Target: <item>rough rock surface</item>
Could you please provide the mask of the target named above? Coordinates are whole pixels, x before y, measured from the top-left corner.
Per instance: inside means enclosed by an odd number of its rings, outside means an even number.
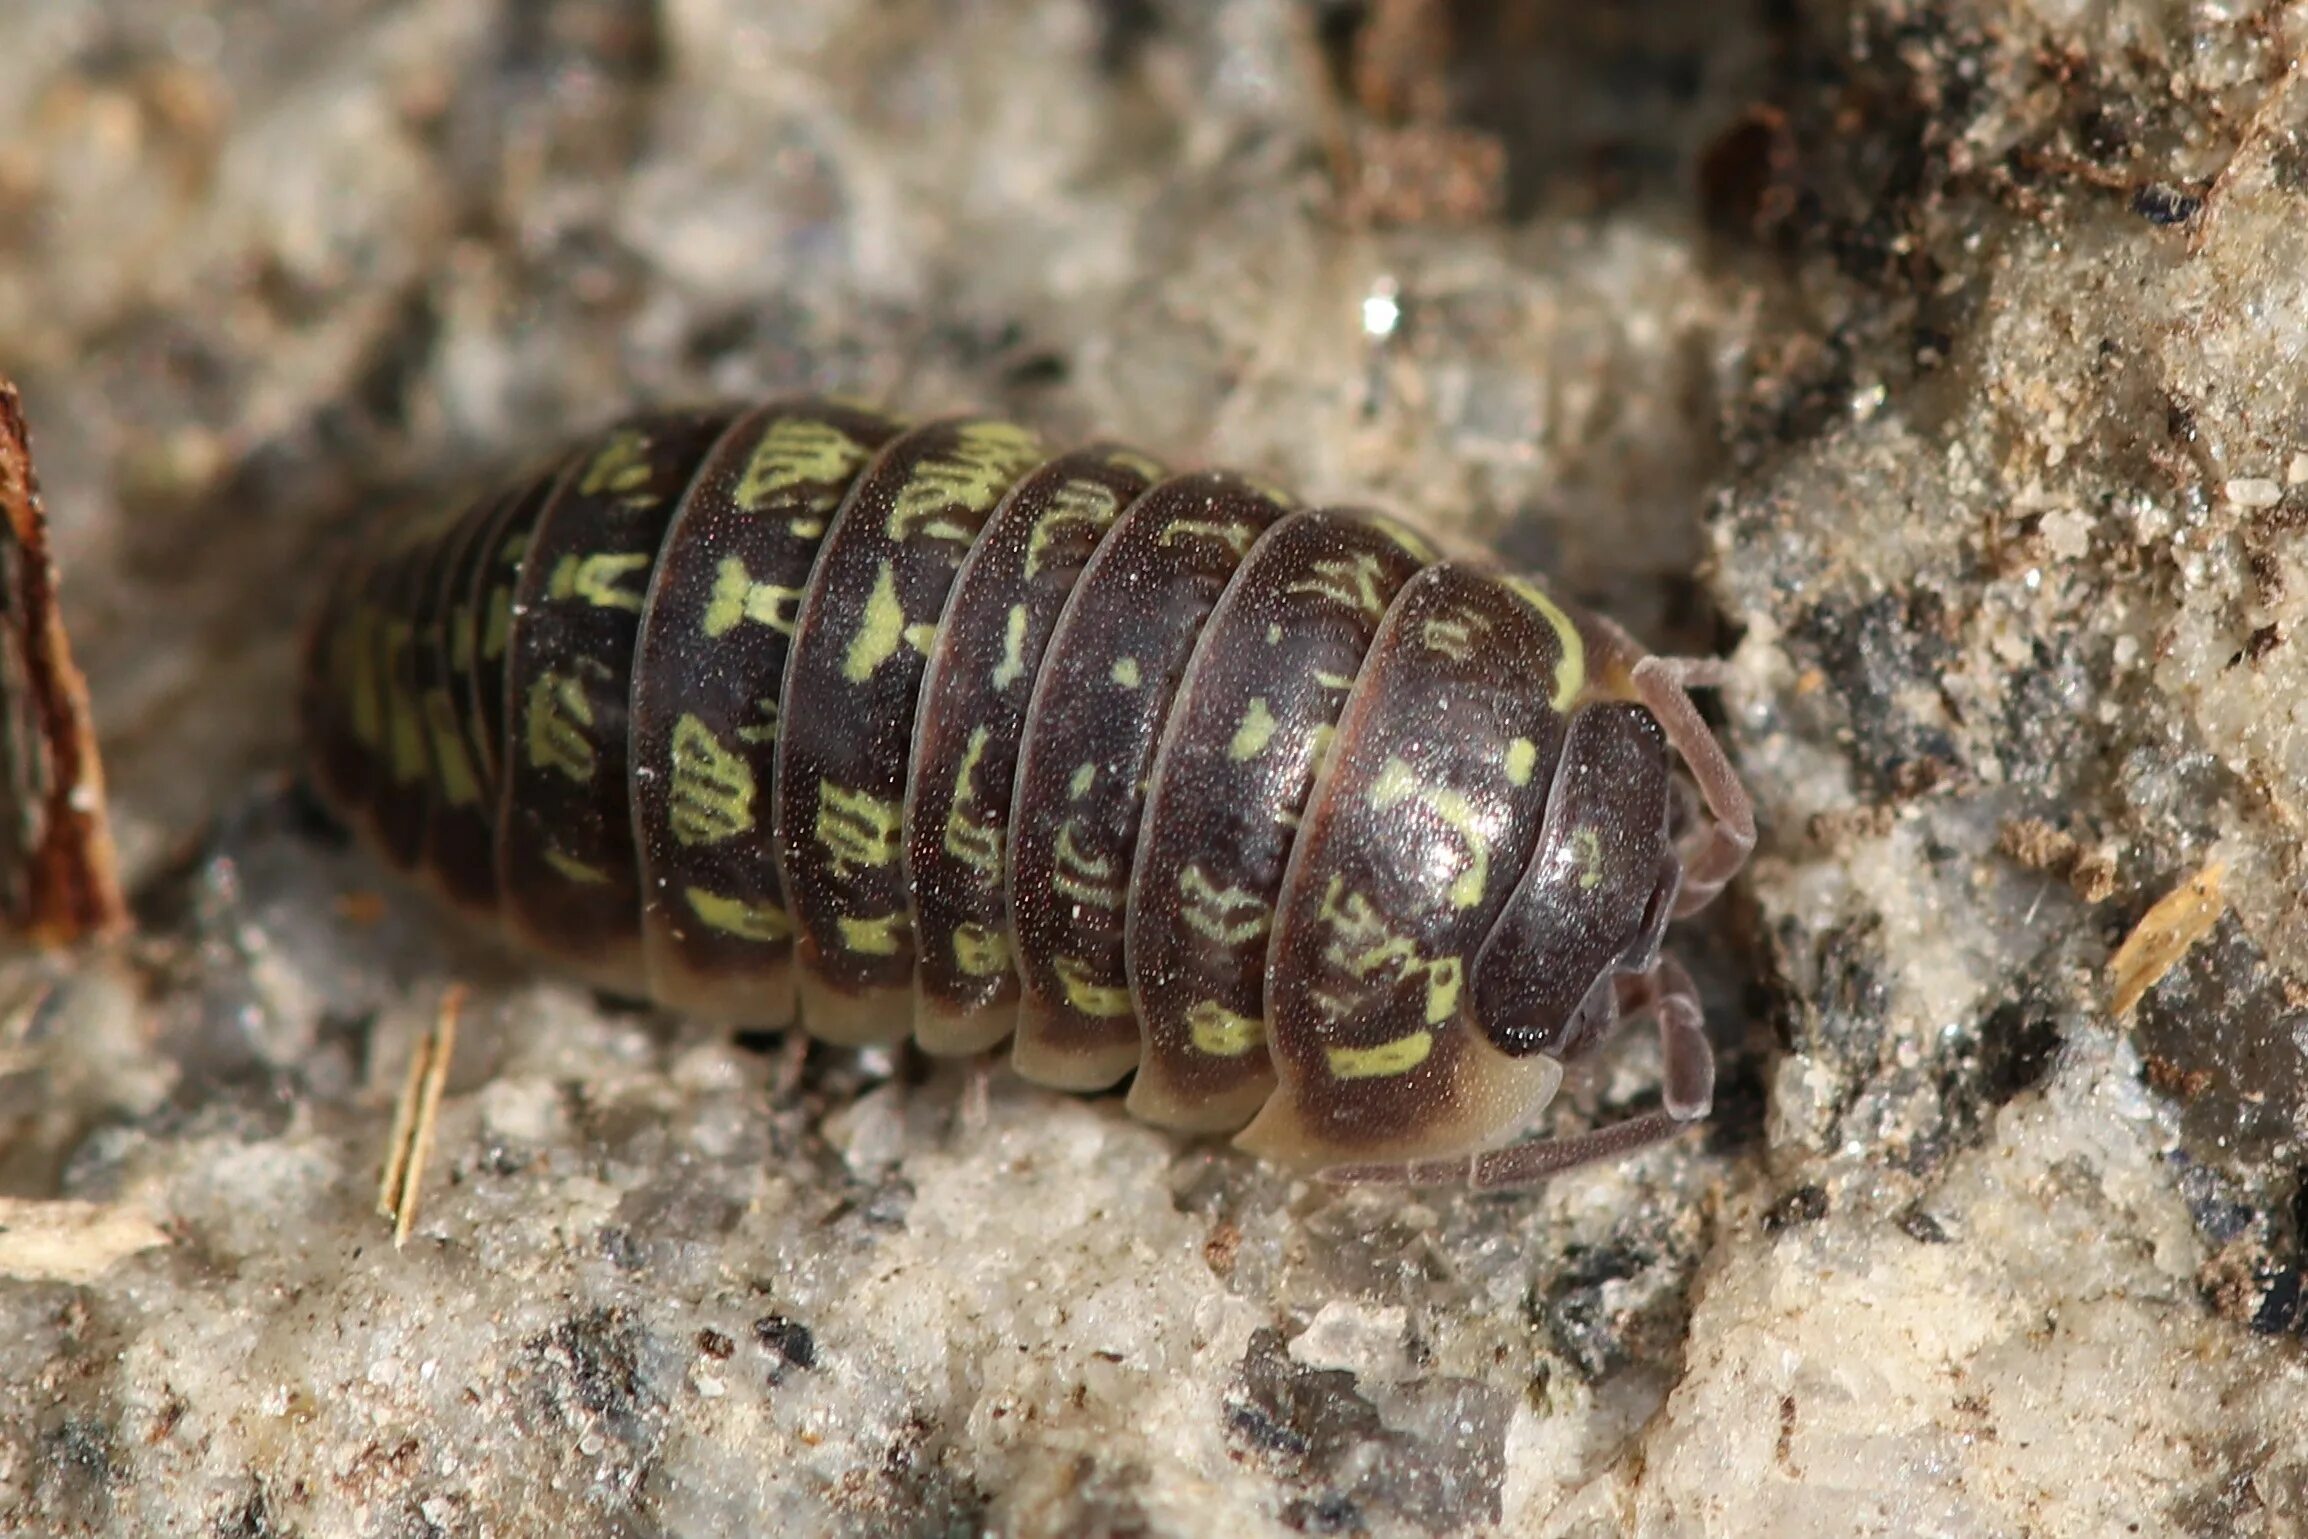
[[[1841,7],[1478,5],[1294,5],[1271,0],[604,0],[203,5],[145,0],[0,7],[0,364],[25,390],[144,938],[117,956],[12,963],[0,1020],[0,1533],[185,1535],[824,1534],[2284,1535],[2308,1532],[2308,1161],[2308,719],[2308,15],[2298,6],[1854,2]],[[1732,651],[1723,717],[1766,824],[1751,875],[1682,941],[1704,975],[1727,1080],[1708,1133],[1520,1195],[1332,1193],[995,1074],[749,1042],[607,1004],[508,963],[396,896],[287,789],[296,623],[331,540],[365,512],[648,400],[805,387],[936,409],[972,403],[1411,512],[1550,571],[1663,648]],[[411,1044],[451,977],[476,988],[414,1236],[397,1251],[371,1202]],[[2206,867],[2219,872],[2211,927],[2124,1012],[2110,1007],[2117,946]],[[1617,1116],[1652,1092],[1655,1053],[1632,1039],[1568,1096],[1566,1120]]]

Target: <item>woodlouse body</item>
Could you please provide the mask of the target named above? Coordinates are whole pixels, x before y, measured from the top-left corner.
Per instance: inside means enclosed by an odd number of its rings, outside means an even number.
[[[318,622],[302,709],[320,790],[391,861],[595,984],[703,1015],[860,1045],[913,1037],[931,1053],[978,1053],[1009,1037],[1022,1075],[1062,1089],[1105,1089],[1135,1070],[1129,1110],[1164,1126],[1228,1132],[1264,1156],[1368,1179],[1518,1181],[1667,1132],[1706,1111],[1713,1072],[1689,981],[1659,947],[1667,919],[1705,903],[1738,867],[1754,838],[1745,795],[1684,691],[1712,666],[1646,657],[1614,626],[1368,513],[1314,509],[1222,472],[1172,476],[1135,451],[1105,444],[1050,458],[1024,429],[978,417],[907,426],[845,405],[798,402],[639,417],[345,569]],[[1501,1148],[1554,1093],[1563,1065],[1634,1014],[1656,1015],[1666,1046],[1666,1109],[1574,1139]],[[1713,814],[1686,832],[1668,748],[1679,751]]]

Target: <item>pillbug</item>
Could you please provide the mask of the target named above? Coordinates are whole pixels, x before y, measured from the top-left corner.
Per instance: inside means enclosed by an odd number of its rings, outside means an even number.
[[[1112,443],[1051,456],[1026,429],[976,416],[911,426],[849,405],[804,401],[636,416],[347,564],[314,625],[301,711],[320,794],[392,864],[593,985],[729,1023],[968,1055],[1002,1043],[1027,1080],[1084,1092],[1131,1080],[1128,1111],[1341,1180],[1510,1185],[1663,1136],[1707,1112],[1714,1074],[1695,989],[1660,943],[1669,919],[1705,905],[1740,867],[1755,838],[1748,796],[1686,694],[1718,665],[1646,656],[1618,627],[1482,563],[1442,558],[1412,530],[1378,514],[1312,507],[1232,473],[1177,474]],[[1565,1063],[1643,1015],[1663,1039],[1664,1108],[1577,1137],[1511,1144],[1557,1089]],[[1669,753],[1679,754],[1707,809],[1696,817]]]

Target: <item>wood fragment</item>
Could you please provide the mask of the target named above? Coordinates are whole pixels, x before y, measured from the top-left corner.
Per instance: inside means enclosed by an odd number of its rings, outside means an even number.
[[[395,1249],[404,1246],[417,1217],[426,1162],[436,1135],[438,1114],[455,1048],[458,1025],[468,992],[463,984],[452,984],[443,992],[434,1023],[416,1042],[396,1105],[378,1201],[378,1213],[393,1222]]]
[[[2225,908],[2222,887],[2225,866],[2215,860],[2182,882],[2149,909],[2117,950],[2109,965],[2110,1011],[2119,1018],[2127,1014],[2212,929]]]
[[[0,1276],[30,1281],[89,1283],[127,1255],[168,1243],[168,1233],[137,1207],[68,1200],[35,1200],[0,1196]]]
[[[57,601],[56,577],[20,398],[12,383],[0,377],[0,926],[43,947],[60,947],[118,936],[128,929],[128,914],[119,885],[85,681],[73,663]]]

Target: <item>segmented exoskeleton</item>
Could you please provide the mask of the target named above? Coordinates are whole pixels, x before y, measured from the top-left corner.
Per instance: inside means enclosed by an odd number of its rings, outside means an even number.
[[[1691,982],[1660,945],[1668,921],[1709,901],[1753,845],[1749,800],[1685,692],[1715,665],[1658,658],[1528,580],[1437,554],[1410,529],[1366,512],[1298,508],[1282,493],[1229,473],[1169,474],[1138,452],[1105,444],[1052,457],[1021,427],[974,417],[911,426],[849,406],[808,401],[637,417],[346,568],[318,620],[302,709],[320,791],[395,864],[593,984],[718,1019],[862,1045],[912,1037],[931,1054],[979,1053],[1010,1037],[1017,1071],[1046,1086],[1096,1091],[1132,1074],[1131,1113],[1349,1179],[1509,1184],[1660,1136],[1707,1111],[1714,1072]],[[1664,1109],[1580,1137],[1504,1146],[1555,1093],[1565,1062],[1646,1013],[1664,1041]],[[1712,816],[1688,818],[1668,748],[1686,764]]]

